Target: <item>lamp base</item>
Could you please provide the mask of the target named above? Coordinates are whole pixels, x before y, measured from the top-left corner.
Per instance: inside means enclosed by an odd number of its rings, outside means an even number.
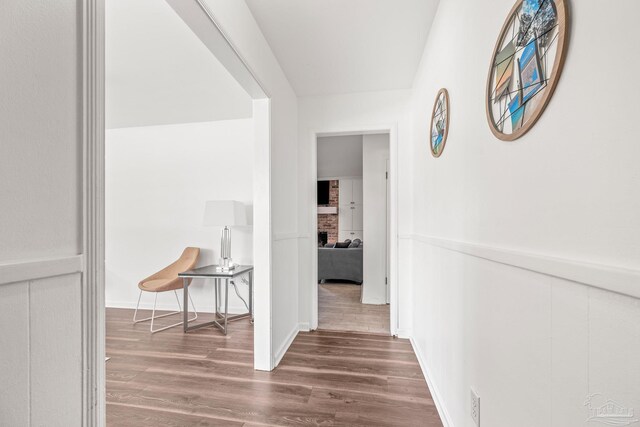
[[[220,258],[219,263],[219,264],[216,269],[219,271],[230,271],[235,269],[236,268],[236,264],[234,264],[231,258]]]

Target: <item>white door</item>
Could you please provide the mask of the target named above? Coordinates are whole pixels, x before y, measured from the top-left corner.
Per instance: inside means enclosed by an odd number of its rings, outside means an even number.
[[[358,205],[362,205],[363,203],[363,180],[361,179],[353,179],[352,182],[352,191],[351,198],[352,204]]]
[[[359,205],[355,205],[351,206],[352,218],[352,225],[351,230],[363,230],[363,205],[361,204]]]
[[[339,206],[339,216],[338,220],[339,224],[339,231],[348,230],[353,230],[353,211],[351,206],[347,205],[348,206]]]
[[[349,179],[343,179],[339,181],[339,206],[348,206],[352,204],[353,198],[353,180]]]

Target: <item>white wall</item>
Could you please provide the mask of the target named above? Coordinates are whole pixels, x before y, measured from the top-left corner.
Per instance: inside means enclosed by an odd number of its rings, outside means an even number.
[[[198,122],[252,117],[252,99],[171,7],[164,0],[107,0],[105,4],[106,22],[106,128],[115,128]]]
[[[298,307],[298,252],[299,240],[306,240],[310,236],[301,236],[298,227],[298,146],[297,142],[298,102],[295,94],[245,2],[233,0],[205,0],[216,21],[260,84],[270,100],[270,154],[271,164],[270,174],[257,177],[261,182],[269,182],[271,190],[270,208],[272,233],[271,260],[271,295],[259,293],[267,284],[258,289],[256,295],[264,295],[263,302],[270,298],[270,310],[262,312],[259,301],[256,305],[256,368],[261,369],[272,369],[279,361],[299,330]],[[262,349],[267,347],[271,360],[265,360]],[[259,273],[256,269],[256,279]]]
[[[315,133],[355,132],[374,127],[397,127],[398,144],[402,144],[409,139],[411,129],[406,117],[406,109],[410,91],[383,91],[324,96],[304,97],[299,99],[299,182],[299,218],[300,228],[313,237],[316,232],[313,228],[316,201],[313,197],[316,185],[315,178],[312,174],[313,162],[312,150]],[[300,311],[299,315],[301,324],[312,325],[312,295],[317,279],[312,271],[311,262],[317,255],[312,243],[300,246],[299,289]],[[409,277],[410,267],[408,252],[409,246],[400,241],[398,249],[398,283],[399,301],[398,306],[403,308],[396,314],[399,331],[401,335],[410,329],[411,314],[410,291],[411,282]],[[407,200],[411,193],[411,164],[410,153],[400,151],[397,160],[397,178],[405,184],[398,187],[398,198],[402,204],[411,203]],[[407,209],[398,212],[398,234],[410,231],[411,211]]]
[[[386,304],[386,286],[385,282],[387,261],[387,194],[386,171],[390,153],[389,146],[389,134],[363,135],[363,233],[364,237],[363,262],[363,279],[362,302],[366,304]]]
[[[323,180],[344,178],[351,177],[362,177],[363,165],[363,152],[362,143],[363,139],[362,135],[346,135],[342,136],[318,137],[317,152],[318,180]]]
[[[81,136],[82,114],[79,101],[81,84],[80,3],[74,0],[62,0],[54,2],[26,2],[19,0],[3,0],[0,16],[0,194],[0,378],[0,425],[13,426],[35,425],[76,426],[81,425],[82,385],[81,277],[82,195]]]
[[[536,127],[516,142],[502,142],[493,137],[486,121],[484,102],[487,69],[498,32],[514,1],[479,2],[441,0],[413,91],[411,143],[400,146],[405,158],[413,159],[407,185],[413,184],[413,190],[400,209],[413,211],[413,227],[403,239],[413,256],[413,336],[420,357],[451,426],[471,426],[469,388],[473,387],[480,394],[482,426],[585,426],[588,413],[584,403],[590,393],[598,393],[638,412],[640,405],[640,300],[586,285],[604,286],[620,283],[637,290],[640,261],[640,199],[635,196],[640,183],[637,164],[640,154],[634,117],[640,113],[640,107],[629,90],[612,97],[610,88],[591,73],[595,52],[606,51],[609,58],[627,58],[628,66],[608,68],[607,82],[632,82],[639,62],[627,52],[634,50],[636,41],[627,34],[640,10],[637,1],[621,0],[611,9],[594,0],[572,2],[571,37],[565,68],[555,94]],[[445,86],[451,95],[451,126],[446,149],[438,160],[429,155],[428,119],[436,92]]]
[[[106,141],[106,301],[108,307],[135,308],[139,293],[138,282],[176,260],[186,246],[201,247],[199,266],[217,263],[220,253],[220,228],[203,226],[204,207],[207,200],[239,200],[251,210],[253,201],[253,178],[252,157],[254,140],[252,119],[235,120],[107,130]],[[232,254],[235,262],[253,264],[252,227],[232,229]],[[189,290],[198,311],[212,312],[214,307],[212,284],[196,279]],[[174,310],[178,308],[173,293],[163,293],[158,298],[159,308]],[[246,308],[234,293],[230,293],[230,312],[245,312]],[[140,307],[152,308],[154,296],[144,292]],[[246,298],[246,286],[239,285],[242,292]]]

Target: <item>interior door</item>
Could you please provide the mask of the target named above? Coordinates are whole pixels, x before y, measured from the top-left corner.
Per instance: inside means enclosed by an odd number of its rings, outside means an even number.
[[[351,230],[363,230],[363,205],[361,204],[359,205],[355,205],[351,206],[352,218],[352,225]]]
[[[343,179],[339,181],[339,206],[348,206],[352,204],[353,198],[353,180],[349,179]]]
[[[343,231],[344,230],[352,230],[353,220],[353,211],[349,205],[345,206],[339,206],[339,216],[338,220],[339,224],[339,230]]]
[[[351,198],[352,204],[358,205],[362,205],[363,203],[363,180],[361,179],[353,179],[352,182],[352,189]]]

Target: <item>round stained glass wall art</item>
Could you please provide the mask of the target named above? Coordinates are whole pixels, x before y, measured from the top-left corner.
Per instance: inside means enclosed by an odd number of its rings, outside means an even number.
[[[447,139],[449,127],[449,119],[450,115],[449,108],[449,97],[447,89],[441,88],[438,93],[433,107],[430,130],[430,146],[432,155],[437,158],[441,155],[445,147]]]
[[[568,37],[568,7],[567,0],[519,0],[511,10],[502,28],[492,56],[487,83],[486,107],[489,124],[493,134],[501,140],[512,141],[524,135],[539,119],[551,98],[559,79],[563,66],[566,53]]]

